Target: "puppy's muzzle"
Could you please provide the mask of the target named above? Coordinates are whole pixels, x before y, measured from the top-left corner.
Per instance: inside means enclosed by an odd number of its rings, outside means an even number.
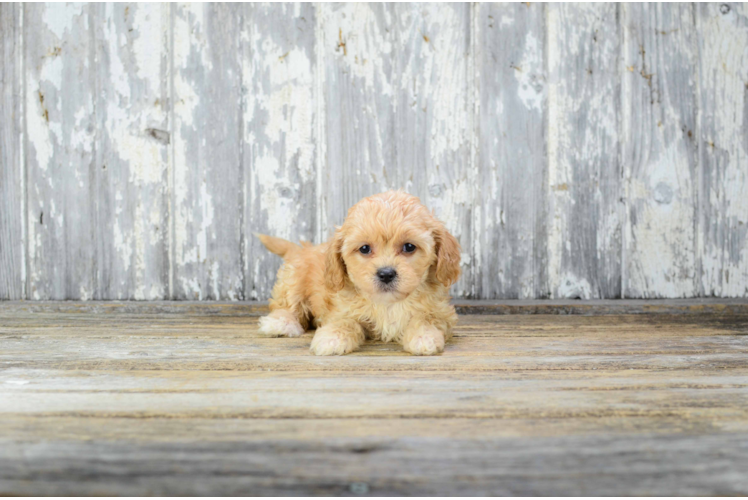
[[[376,275],[380,282],[385,285],[388,285],[396,279],[397,273],[395,269],[391,267],[385,267],[377,270]]]

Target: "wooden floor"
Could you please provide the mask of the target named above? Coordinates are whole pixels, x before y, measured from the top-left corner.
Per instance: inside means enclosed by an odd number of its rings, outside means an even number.
[[[293,495],[298,494],[359,495],[748,495],[748,305],[707,302],[703,308],[671,301],[661,307],[648,302],[615,311],[638,314],[577,315],[596,311],[570,305],[544,308],[545,315],[462,314],[455,336],[441,357],[411,357],[395,345],[369,344],[360,353],[323,359],[309,354],[310,333],[298,339],[267,339],[257,336],[257,317],[263,306],[174,304],[0,303],[0,495]],[[485,303],[471,310],[503,313],[509,309]]]

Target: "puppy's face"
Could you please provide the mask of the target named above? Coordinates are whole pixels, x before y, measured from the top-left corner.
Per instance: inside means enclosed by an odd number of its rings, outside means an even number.
[[[369,296],[374,300],[388,302],[404,298],[427,279],[429,269],[436,259],[434,238],[428,228],[418,220],[408,221],[393,213],[384,224],[374,213],[375,217],[365,218],[358,224],[351,228],[342,244],[341,253],[349,278],[359,291]]]
[[[351,209],[344,224],[336,233],[329,251],[327,267],[328,282],[335,288],[336,278],[343,278],[336,288],[341,288],[346,276],[359,292],[378,302],[393,302],[404,298],[430,279],[439,281],[449,287],[459,276],[459,245],[443,226],[415,197],[402,192],[388,192],[362,200]]]

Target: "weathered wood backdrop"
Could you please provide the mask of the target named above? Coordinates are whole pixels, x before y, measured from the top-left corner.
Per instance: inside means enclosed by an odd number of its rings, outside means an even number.
[[[34,4],[1,6],[0,185],[0,299],[262,299],[268,296],[280,259],[268,254],[251,235],[255,230],[293,239],[323,240],[359,197],[390,188],[406,188],[430,204],[462,242],[464,277],[455,287],[456,295],[478,298],[748,297],[748,8],[742,4],[276,4],[272,5]]]

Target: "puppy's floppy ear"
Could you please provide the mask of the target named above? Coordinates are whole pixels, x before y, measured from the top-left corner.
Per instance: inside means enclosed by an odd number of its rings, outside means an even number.
[[[345,280],[347,271],[342,258],[342,248],[343,238],[341,229],[337,229],[333,238],[330,242],[326,255],[325,276],[326,287],[334,292],[342,289],[345,285]]]
[[[436,268],[435,273],[436,279],[445,286],[449,287],[456,282],[459,277],[461,272],[460,263],[460,245],[456,238],[449,233],[441,222],[438,222],[433,234],[436,242],[436,253],[437,259],[435,264]]]

